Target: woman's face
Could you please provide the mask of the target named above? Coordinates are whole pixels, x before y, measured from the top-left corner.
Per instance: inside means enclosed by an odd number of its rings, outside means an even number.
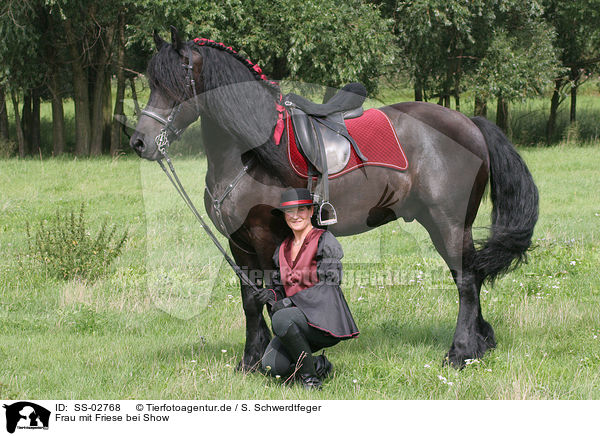
[[[297,232],[301,232],[307,228],[311,223],[311,217],[313,213],[313,206],[308,207],[306,206],[299,206],[301,207],[288,209],[284,211],[285,219],[288,225],[293,231]]]

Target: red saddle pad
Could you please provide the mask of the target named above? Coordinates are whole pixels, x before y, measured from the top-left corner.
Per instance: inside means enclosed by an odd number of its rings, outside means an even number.
[[[358,168],[369,165],[379,166],[402,171],[408,169],[408,162],[395,131],[388,117],[381,111],[377,109],[369,109],[357,118],[344,120],[349,133],[356,142],[360,150],[369,161],[365,162],[362,161],[351,146],[351,155],[345,168],[339,172],[329,175],[329,180],[338,177]],[[286,123],[288,138],[288,156],[290,164],[296,173],[301,177],[308,178],[308,169],[307,162],[300,152],[297,146],[290,117],[288,115]]]

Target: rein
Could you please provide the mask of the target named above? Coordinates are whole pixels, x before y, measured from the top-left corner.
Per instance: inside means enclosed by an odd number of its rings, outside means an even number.
[[[186,204],[200,223],[201,227],[205,230],[207,234],[232,268],[241,281],[251,288],[254,294],[260,292],[256,285],[233,260],[227,253],[203,219],[185,190],[178,177],[168,153],[164,149],[161,151],[168,165],[169,171],[161,160],[157,160],[160,166]]]
[[[157,161],[164,172],[188,207],[192,212],[202,227],[237,275],[241,281],[252,289],[252,294],[256,294],[260,291],[258,287],[234,261],[227,253],[203,219],[184,188],[177,174],[167,151],[170,144],[169,137],[170,131],[177,140],[186,128],[178,129],[174,126],[174,121],[181,110],[182,104],[175,105],[167,119],[151,111],[144,109],[141,114],[148,116],[161,123],[163,127],[155,139],[157,148],[166,161],[169,168],[165,166],[161,158]],[[223,200],[233,189],[253,163],[255,159],[251,159],[243,168],[221,197],[216,201],[207,189],[212,200],[219,223],[226,236],[227,232],[220,211],[220,207]],[[192,50],[188,45],[188,64],[181,64],[186,70],[187,86],[192,89],[196,113],[199,117],[200,109],[193,72]],[[245,253],[251,253],[238,245],[232,238],[228,236],[229,240]]]

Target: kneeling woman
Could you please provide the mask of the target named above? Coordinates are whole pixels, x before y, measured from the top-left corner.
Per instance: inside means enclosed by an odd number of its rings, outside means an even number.
[[[306,389],[320,389],[323,380],[332,369],[331,363],[322,355],[313,357],[312,353],[324,348],[333,346],[341,340],[356,337],[359,332],[340,288],[343,251],[337,239],[328,231],[313,227],[311,219],[315,208],[308,189],[289,189],[282,194],[280,207],[274,213],[284,213],[285,219],[292,232],[277,248],[273,257],[276,269],[272,282],[274,289],[263,289],[256,297],[261,304],[268,304],[274,336],[262,357],[262,368],[274,376],[288,377],[296,373]]]

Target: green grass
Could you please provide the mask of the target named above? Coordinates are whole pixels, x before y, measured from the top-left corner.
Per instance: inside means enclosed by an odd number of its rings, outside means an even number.
[[[496,330],[498,347],[460,372],[440,365],[451,342],[457,314],[457,294],[449,274],[420,225],[395,222],[365,234],[340,239],[346,253],[344,292],[361,333],[358,338],[340,343],[326,352],[335,367],[322,392],[306,392],[298,386],[287,387],[259,373],[243,374],[234,370],[243,353],[245,326],[241,300],[235,277],[174,191],[156,164],[131,158],[87,160],[0,160],[0,359],[0,397],[11,399],[122,399],[145,398],[184,399],[600,399],[600,281],[596,271],[600,260],[600,147],[529,148],[521,150],[541,191],[541,211],[529,263],[482,291],[482,312]],[[35,224],[53,217],[56,210],[78,209],[83,199],[93,235],[105,220],[130,228],[130,237],[121,256],[112,264],[108,273],[94,282],[64,281],[45,275],[43,267],[27,256],[25,221]],[[201,209],[206,160],[186,158],[176,162],[180,176]],[[483,203],[476,225],[487,227],[490,201]]]

